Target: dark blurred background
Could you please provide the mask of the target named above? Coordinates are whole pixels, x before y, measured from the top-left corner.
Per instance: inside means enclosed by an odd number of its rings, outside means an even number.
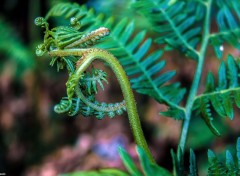
[[[93,7],[97,13],[105,13],[107,17],[112,15],[119,19],[126,16],[136,21],[137,30],[148,29],[149,25],[148,21],[129,8],[131,1],[125,0],[120,1],[114,0],[103,1],[99,0],[72,1],[22,0],[2,0],[0,8],[0,173],[5,173],[9,176],[25,175],[30,176],[53,176],[61,173],[72,172],[78,170],[86,170],[113,167],[123,168],[117,153],[117,146],[124,146],[131,155],[136,159],[135,146],[130,130],[126,115],[112,119],[107,118],[100,121],[93,118],[85,118],[80,116],[70,117],[54,113],[53,108],[65,94],[65,83],[67,79],[67,72],[59,72],[49,66],[49,56],[39,57],[35,57],[35,48],[41,41],[43,35],[41,30],[35,26],[33,22],[36,17],[45,15],[52,6],[58,2],[76,2],[80,4],[85,4],[89,7]],[[171,170],[172,164],[170,152],[171,147],[176,149],[182,123],[159,115],[166,107],[143,95],[135,94],[145,134],[151,148],[159,164]],[[201,174],[205,175],[207,163],[207,147],[221,154],[226,146],[231,150],[240,131],[240,125],[239,110],[236,110],[236,117],[234,121],[223,119],[216,122],[222,134],[222,138],[217,138],[212,135],[202,120],[196,118],[192,119],[188,143],[196,152]],[[168,61],[167,68],[178,70],[176,80],[181,81],[183,86],[189,87],[194,73],[195,65],[192,61],[185,59],[177,52],[171,52],[164,54]],[[109,77],[109,82],[104,91],[100,91],[102,100],[109,102],[122,99],[121,91],[114,77]],[[208,64],[204,70],[211,70],[216,74],[219,62],[209,50]],[[225,51],[239,57],[239,52],[225,45]],[[149,32],[149,36],[154,37],[154,33]],[[186,152],[186,161],[189,156]]]

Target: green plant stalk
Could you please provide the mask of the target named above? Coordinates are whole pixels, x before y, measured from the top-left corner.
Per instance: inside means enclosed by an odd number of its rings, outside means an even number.
[[[129,80],[123,68],[116,58],[111,54],[104,50],[93,48],[91,49],[72,49],[56,50],[49,52],[50,57],[51,56],[82,56],[78,62],[75,74],[78,78],[80,78],[82,74],[90,65],[94,60],[98,59],[103,61],[107,63],[113,71],[115,73],[116,77],[119,82],[123,95],[126,105],[129,121],[133,134],[135,140],[137,144],[137,145],[144,149],[144,150],[147,154],[151,162],[155,163],[155,161],[150,151],[144,136],[141,126],[140,120],[137,111],[136,103],[134,97]]]
[[[193,104],[196,97],[201,77],[207,49],[210,35],[210,24],[211,10],[212,0],[209,0],[209,2],[205,3],[206,9],[207,9],[205,18],[204,23],[203,39],[202,42],[199,54],[198,61],[197,69],[195,73],[194,78],[190,91],[187,101],[186,108],[186,114],[185,118],[183,122],[181,135],[179,144],[184,153],[184,151],[187,138],[188,131],[191,118]]]

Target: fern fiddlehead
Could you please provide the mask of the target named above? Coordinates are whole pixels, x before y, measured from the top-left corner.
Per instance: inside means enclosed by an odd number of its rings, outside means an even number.
[[[136,105],[131,87],[126,74],[122,67],[115,57],[105,50],[94,48],[86,48],[93,45],[102,38],[109,34],[109,29],[102,27],[86,35],[79,31],[79,27],[76,28],[76,20],[71,26],[63,27],[65,26],[56,27],[51,30],[48,29],[47,21],[40,18],[34,22],[46,29],[44,39],[44,43],[37,47],[37,54],[41,55],[47,52],[53,59],[52,66],[57,60],[58,68],[63,69],[67,65],[69,73],[69,78],[66,84],[67,90],[67,98],[63,98],[58,105],[55,106],[55,111],[59,113],[68,113],[69,115],[73,115],[80,113],[85,116],[96,116],[96,118],[101,119],[107,114],[112,119],[116,114],[121,115],[126,109],[128,114],[130,126],[131,126],[136,143],[145,150],[150,160],[154,162],[152,155],[148,147],[142,131]],[[92,70],[92,74],[85,72],[96,58],[107,63],[113,71],[119,81],[125,102],[112,104],[100,103],[95,100],[95,95],[97,92],[97,83],[103,88],[102,80],[106,82],[106,73],[95,69]],[[72,66],[76,64],[76,69]],[[39,21],[43,23],[38,24]]]

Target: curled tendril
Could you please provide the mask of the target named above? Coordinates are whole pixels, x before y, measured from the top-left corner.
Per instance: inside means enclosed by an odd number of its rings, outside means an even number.
[[[126,109],[125,101],[118,103],[110,103],[108,104],[103,102],[99,102],[95,100],[95,96],[97,93],[97,84],[104,89],[103,82],[107,82],[107,74],[103,71],[99,69],[93,68],[92,67],[91,74],[89,72],[85,72],[79,80],[72,74],[69,79],[66,85],[67,87],[67,93],[68,97],[64,97],[54,108],[54,111],[58,113],[68,113],[69,116],[73,116],[79,114],[80,114],[86,117],[94,116],[98,119],[101,119],[108,115],[111,119],[117,115],[121,115]],[[78,97],[74,97],[75,94]]]
[[[39,26],[44,27],[48,24],[45,19],[46,18],[41,17],[37,17],[34,22],[36,26]]]
[[[124,101],[119,103],[110,103],[108,104],[104,102],[101,103],[95,100],[95,97],[93,96],[86,97],[82,95],[81,97],[76,98],[72,98],[71,102],[67,97],[63,97],[59,104],[55,105],[54,110],[55,112],[60,114],[64,113],[68,113],[69,116],[74,116],[78,114],[80,114],[86,117],[92,116],[96,116],[97,119],[101,119],[105,117],[105,116],[109,116],[111,118],[115,117],[117,115],[122,115],[122,113],[127,110],[126,109],[125,103]]]
[[[54,110],[56,112],[60,114],[61,113],[65,113],[69,111],[71,109],[72,105],[72,101],[67,100],[69,99],[63,98],[60,102],[59,104],[55,105]]]
[[[36,55],[39,56],[43,56],[47,51],[44,44],[39,44],[36,48]]]

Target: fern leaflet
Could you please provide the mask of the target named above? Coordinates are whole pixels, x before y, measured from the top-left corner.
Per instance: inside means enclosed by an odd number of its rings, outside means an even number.
[[[224,0],[220,0],[215,2],[216,3],[218,8],[218,12],[216,18],[217,23],[218,27],[218,31],[210,35],[210,41],[213,46],[215,51],[218,58],[222,58],[222,53],[223,51],[222,46],[224,42],[226,42],[230,44],[234,47],[238,49],[240,49],[240,41],[239,43],[240,35],[240,12],[239,14],[240,5],[238,0],[229,0],[231,1]]]
[[[222,175],[231,176],[236,176],[240,175],[240,169],[239,165],[240,161],[239,153],[240,147],[240,138],[238,138],[236,146],[237,153],[236,154],[237,159],[237,163],[235,163],[234,159],[231,153],[227,150],[226,153],[226,160],[225,164],[218,159],[214,153],[210,150],[208,152],[208,159],[209,163],[208,174],[210,176],[224,176]]]
[[[234,102],[239,108],[240,102],[240,98],[239,93],[240,95],[239,78],[239,69],[240,69],[238,64],[233,57],[234,56],[229,55],[225,64],[223,60],[219,68],[218,75],[218,83],[219,84],[215,85],[214,78],[211,72],[208,74],[207,79],[206,89],[204,93],[196,97],[194,104],[194,109],[198,109],[198,111],[208,126],[216,136],[221,134],[217,130],[212,123],[213,118],[211,113],[215,112],[221,117],[227,117],[232,120],[234,117],[234,111],[233,106]]]

